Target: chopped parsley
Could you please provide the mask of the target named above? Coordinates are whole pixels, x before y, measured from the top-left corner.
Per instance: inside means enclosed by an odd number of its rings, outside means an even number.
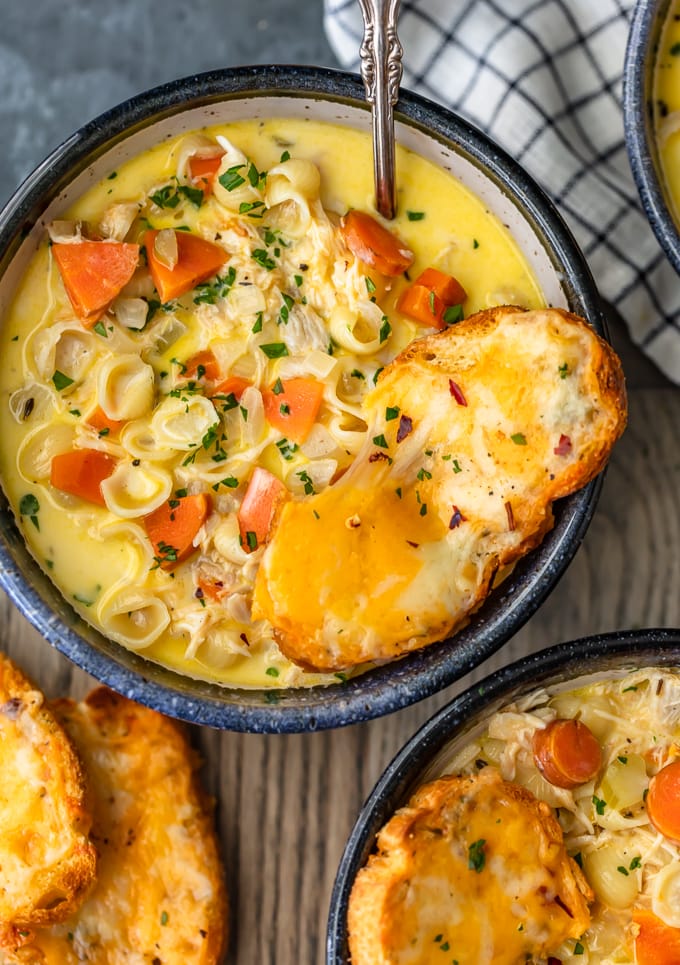
[[[409,221],[419,221],[425,219],[425,212],[421,211],[416,211],[408,210],[406,213]]]
[[[294,454],[298,449],[298,445],[285,438],[282,438],[275,443],[282,457],[283,458],[288,461],[292,460]]]
[[[105,338],[108,338],[108,334],[105,325],[100,319],[93,327],[93,329],[96,333]]]
[[[521,445],[523,446],[527,444],[526,436],[522,433],[513,433],[510,438],[516,445]]]
[[[53,383],[59,392],[73,384],[74,380],[70,378],[58,370],[55,370],[52,379]]]
[[[486,857],[485,851],[486,839],[479,839],[471,844],[468,849],[468,868],[478,873],[482,871],[485,865]]]
[[[245,178],[239,173],[244,167],[243,163],[230,168],[221,175],[220,175],[218,179],[223,188],[229,192],[231,192],[245,183]]]
[[[395,419],[400,415],[400,409],[397,405],[393,407],[386,407],[385,416],[386,421],[391,421]]]
[[[592,802],[598,815],[603,815],[606,805],[606,801],[597,797],[593,795]]]
[[[387,441],[384,434],[380,434],[372,438],[373,444],[377,446],[385,449],[389,448]]]
[[[19,504],[19,511],[22,516],[27,516],[39,532],[40,529],[39,520],[37,515],[40,509],[39,501],[34,494],[28,493],[21,497]]]
[[[279,675],[279,670],[275,667],[271,666],[266,669],[265,673],[269,676],[274,677],[278,677]]]
[[[266,249],[254,249],[250,257],[263,268],[271,272],[276,266],[275,260],[271,257]]]
[[[312,495],[316,493],[314,487],[313,482],[306,470],[296,472],[301,481],[304,485],[304,493],[307,495]]]
[[[239,484],[238,478],[231,476],[226,477],[217,483],[212,485],[212,489],[217,492],[221,486],[228,488],[237,488]]]
[[[462,320],[463,318],[463,310],[462,305],[458,304],[458,305],[449,306],[443,314],[443,319],[446,324],[453,324]]]
[[[217,275],[213,282],[209,282],[200,283],[195,286],[196,294],[193,300],[195,304],[216,304],[218,299],[226,297],[236,281],[236,269],[231,265],[224,276]]]
[[[383,316],[382,320],[382,324],[379,333],[379,340],[381,344],[388,339],[392,331],[390,323],[387,316]]]
[[[259,345],[260,348],[267,357],[271,359],[284,357],[290,355],[284,342],[277,342],[275,343],[270,343]]]
[[[253,334],[261,333],[263,322],[263,312],[261,311],[257,314],[255,323],[253,325],[251,330]]]

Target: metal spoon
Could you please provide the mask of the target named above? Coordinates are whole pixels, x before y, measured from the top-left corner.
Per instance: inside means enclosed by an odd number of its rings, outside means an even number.
[[[401,60],[403,51],[397,35],[397,20],[400,0],[359,0],[364,20],[365,30],[360,50],[361,70],[367,101],[372,107],[372,125],[376,208],[388,220],[394,219],[396,208],[394,129],[393,108],[398,99],[402,70]]]

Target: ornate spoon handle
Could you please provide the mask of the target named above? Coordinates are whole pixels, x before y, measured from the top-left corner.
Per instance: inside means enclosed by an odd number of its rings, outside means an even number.
[[[372,107],[372,121],[376,209],[386,218],[391,220],[395,216],[396,208],[394,130],[393,108],[398,99],[402,68],[401,60],[403,51],[397,35],[397,20],[400,0],[359,0],[365,24],[364,36],[360,50],[361,72],[368,102]]]

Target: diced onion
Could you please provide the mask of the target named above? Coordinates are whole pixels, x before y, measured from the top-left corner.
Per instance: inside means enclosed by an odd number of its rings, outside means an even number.
[[[680,928],[680,862],[672,861],[659,871],[654,878],[652,890],[652,911],[666,924],[675,928]]]
[[[56,244],[72,244],[79,243],[82,239],[81,233],[82,225],[80,221],[60,220],[56,220],[47,226],[48,234],[52,242]]]
[[[583,855],[584,870],[587,878],[597,897],[605,904],[615,909],[622,910],[631,907],[635,901],[639,891],[637,875],[629,870],[631,862],[638,855],[631,849],[625,848],[620,841],[607,843],[598,849]]]
[[[148,304],[142,297],[120,297],[113,302],[113,310],[117,320],[121,325],[134,330],[141,330],[145,327],[149,310]]]
[[[178,246],[176,233],[174,229],[167,228],[159,231],[154,240],[154,253],[160,262],[170,270],[174,269],[177,263],[178,257]]]

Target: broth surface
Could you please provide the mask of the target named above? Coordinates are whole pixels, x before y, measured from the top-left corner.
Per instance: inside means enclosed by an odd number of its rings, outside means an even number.
[[[126,228],[126,206],[137,206],[124,240],[143,242],[146,230],[182,229],[216,240],[229,256],[214,278],[164,306],[141,270],[94,328],[84,326],[73,311],[47,238],[32,259],[0,332],[3,366],[0,378],[0,472],[7,495],[35,558],[82,616],[109,637],[187,675],[237,686],[300,686],[338,682],[344,675],[309,675],[283,658],[264,620],[255,625],[249,617],[252,584],[261,548],[241,545],[237,515],[254,466],[264,467],[299,498],[326,485],[348,466],[364,435],[360,404],[382,366],[431,327],[410,320],[395,308],[407,278],[385,279],[348,255],[338,258],[337,223],[350,208],[372,212],[372,156],[369,135],[317,122],[278,119],[221,125],[167,141],[111,172],[62,215],[66,222],[86,223],[96,235]],[[410,279],[431,265],[455,276],[465,288],[464,314],[508,302],[535,309],[545,304],[539,287],[507,229],[456,179],[417,155],[397,147],[398,216],[390,227],[415,254]],[[151,545],[143,524],[155,498],[155,486],[177,502],[187,494],[207,493],[212,509],[188,559],[171,568]],[[50,485],[51,457],[74,446],[108,452],[125,476],[100,507]],[[291,378],[312,378],[323,385],[323,397],[312,433],[297,445],[263,418],[263,397]],[[116,395],[115,405],[128,412],[139,367],[153,369],[154,408],[109,430],[93,428],[89,421],[109,391]],[[200,200],[187,176],[189,157],[216,150],[225,148],[220,177],[237,188],[207,190]],[[226,390],[211,410],[205,372],[188,370],[196,353],[208,350],[218,358],[221,379],[236,376],[250,385],[241,398]],[[104,389],[102,371],[124,356],[130,367]],[[123,323],[143,298],[147,323],[139,330]]]

